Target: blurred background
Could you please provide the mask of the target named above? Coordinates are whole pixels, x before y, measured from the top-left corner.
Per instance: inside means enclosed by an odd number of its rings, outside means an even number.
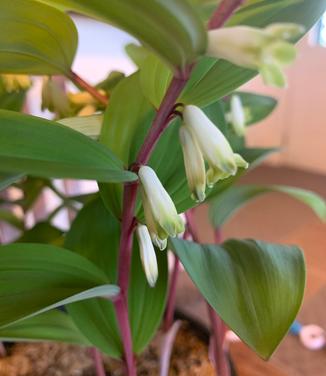
[[[288,71],[288,88],[284,90],[271,89],[264,86],[260,78],[254,79],[241,89],[256,93],[270,95],[278,99],[278,106],[266,120],[248,130],[248,146],[279,147],[281,152],[272,156],[260,167],[246,175],[240,182],[245,183],[272,184],[283,184],[305,188],[315,191],[326,198],[326,13],[319,23],[299,44],[297,61]],[[304,249],[308,267],[307,289],[304,303],[298,319],[303,324],[316,324],[326,329],[326,226],[320,222],[308,208],[284,195],[274,193],[262,197],[252,202],[231,219],[222,231],[223,238],[236,237],[248,238],[253,237],[267,241],[285,243],[296,243]],[[81,17],[74,16],[74,20],[78,28],[80,40],[78,53],[73,69],[92,83],[104,79],[110,70],[119,70],[128,74],[134,71],[135,67],[124,51],[124,45],[135,41],[128,35],[110,26]],[[314,352],[304,348],[298,338],[289,334],[269,363],[262,362],[242,344],[231,345],[231,352],[239,369],[239,375],[320,376],[326,375],[326,348]],[[178,303],[196,318],[205,321],[206,309],[200,296],[186,277],[182,276],[179,281],[180,285]],[[30,215],[30,224],[42,217],[42,210],[36,208],[54,209],[58,203],[58,198],[46,191]],[[212,241],[213,235],[207,217],[207,209],[205,205],[195,212],[202,241]],[[41,79],[34,78],[33,89],[29,91],[27,106],[31,113],[40,115],[40,103]],[[57,182],[59,188],[74,193],[96,190],[96,185],[92,183],[78,183],[66,182],[64,188],[61,182]],[[55,218],[56,226],[64,228],[68,225],[69,213],[61,212]],[[2,238],[13,236],[12,229],[2,223],[0,229]]]

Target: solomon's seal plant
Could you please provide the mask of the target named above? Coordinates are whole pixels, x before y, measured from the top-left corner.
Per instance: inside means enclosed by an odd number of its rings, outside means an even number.
[[[0,0],[0,188],[5,191],[0,219],[15,227],[19,235],[0,247],[0,338],[8,340],[53,340],[70,342],[94,348],[98,371],[101,367],[99,352],[122,360],[128,376],[136,376],[135,358],[148,345],[160,326],[170,342],[163,350],[161,375],[167,375],[176,283],[180,262],[206,300],[210,311],[213,341],[218,347],[217,321],[222,320],[261,357],[268,359],[287,332],[301,305],[305,281],[305,267],[301,250],[294,246],[285,246],[253,240],[231,239],[221,243],[220,229],[228,217],[249,198],[275,190],[288,194],[309,205],[322,220],[326,217],[325,202],[316,194],[291,187],[271,187],[235,186],[238,178],[277,149],[250,149],[244,139],[246,127],[267,117],[277,103],[273,98],[237,91],[241,85],[259,73],[267,84],[283,87],[285,83],[284,67],[293,62],[296,54],[294,43],[316,22],[326,8],[326,0],[268,1],[220,0],[211,9],[200,1],[176,0]],[[71,69],[78,45],[78,35],[70,11],[106,22],[131,34],[140,42],[126,48],[137,69],[128,77],[121,72],[111,72],[107,78],[93,86]],[[43,77],[42,107],[53,112],[53,119],[49,120],[22,113],[23,103],[33,75]],[[202,244],[193,219],[193,208],[203,201],[209,204],[212,223],[216,231],[216,244]],[[50,190],[60,198],[60,205],[30,227],[26,220],[44,189]],[[99,188],[91,194],[73,195],[58,188],[54,179],[96,180]],[[67,210],[72,223],[68,230],[58,229],[52,221],[61,210]],[[216,351],[214,356],[219,375],[227,376],[223,351]],[[174,267],[169,285],[168,251],[174,259]],[[68,92],[64,86],[66,80],[76,85],[77,92]],[[20,200],[11,196],[11,185],[22,194]],[[36,330],[32,333],[23,330],[32,325]],[[21,215],[10,209],[19,206]]]

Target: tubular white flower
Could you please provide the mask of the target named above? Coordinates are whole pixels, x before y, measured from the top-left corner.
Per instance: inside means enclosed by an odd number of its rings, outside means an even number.
[[[181,126],[179,132],[179,136],[183,152],[185,168],[188,184],[193,199],[198,202],[203,202],[205,199],[206,175],[205,164],[203,156],[201,151],[196,141],[193,137],[190,131],[184,126]]]
[[[162,235],[166,234],[173,237],[184,230],[184,225],[182,221],[179,217],[174,204],[171,198],[164,188],[153,169],[147,166],[141,166],[138,173],[143,190],[142,198],[143,200],[143,205],[145,213],[146,221],[149,221],[150,230],[159,237],[160,241],[167,237]],[[162,231],[165,234],[161,234]]]
[[[205,159],[208,163],[211,169],[232,175],[236,173],[237,168],[231,146],[223,134],[210,120],[200,108],[192,105],[189,105],[184,107],[183,117],[185,125],[190,131],[197,143]]]
[[[285,85],[285,79],[282,71],[283,67],[293,62],[296,56],[296,51],[294,46],[287,41],[301,34],[304,30],[302,26],[294,24],[272,24],[264,29],[260,29],[247,26],[237,26],[212,30],[208,31],[208,42],[207,55],[227,60],[237,65],[252,69],[259,70],[266,84],[281,87]]]
[[[145,225],[138,225],[136,231],[137,236],[140,250],[140,254],[143,267],[147,280],[150,286],[153,287],[155,286],[158,276],[158,271],[157,260],[154,248],[151,239],[148,229]]]
[[[231,110],[231,123],[236,134],[241,137],[245,135],[246,127],[245,113],[240,97],[237,95],[233,95],[231,98],[230,104]]]

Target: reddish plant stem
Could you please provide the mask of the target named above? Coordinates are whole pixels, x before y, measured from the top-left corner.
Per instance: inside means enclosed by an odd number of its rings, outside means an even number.
[[[211,337],[214,363],[217,376],[230,376],[230,369],[224,348],[224,341],[226,330],[226,326],[220,318],[212,307],[207,303],[208,314],[210,320],[212,333]]]
[[[225,335],[226,330],[226,326],[218,315],[208,302],[207,303],[208,312],[211,325],[212,334],[211,339],[213,347],[213,354],[215,368],[217,376],[230,376],[230,369],[227,360],[225,352],[223,346]],[[192,236],[194,241],[198,243],[200,242],[198,234],[196,228],[193,213],[193,208],[186,213],[188,229]],[[218,228],[215,232],[215,239],[220,243],[222,239],[220,230]]]
[[[208,29],[210,30],[219,28],[224,25],[224,24],[230,17],[237,8],[243,3],[244,3],[244,0],[222,0],[220,4],[215,11],[212,16],[208,23]]]
[[[94,347],[93,347],[89,349],[89,352],[93,359],[95,366],[96,372],[96,376],[106,376],[106,373],[104,367],[101,353]]]
[[[188,79],[191,72],[192,67],[188,67],[183,77],[174,77],[171,82],[159,109],[156,114],[151,128],[145,139],[142,147],[137,157],[136,163],[139,165],[143,165],[147,163],[150,156],[159,138],[165,129],[168,123],[169,117],[173,109],[174,105],[186,83]]]
[[[173,323],[176,297],[176,291],[177,283],[180,267],[180,262],[177,256],[175,254],[174,256],[174,264],[171,279],[168,298],[167,301],[167,306],[165,316],[163,329],[166,332],[170,329]]]
[[[121,236],[119,253],[118,278],[121,291],[119,297],[115,303],[120,329],[124,346],[125,360],[127,364],[127,371],[129,376],[136,376],[136,371],[133,358],[130,324],[128,317],[127,292],[128,288],[133,236],[135,226],[134,213],[138,189],[138,182],[132,184],[128,183],[124,185],[124,195],[122,213]],[[159,138],[171,120],[170,116],[173,112],[175,103],[189,79],[193,66],[189,66],[180,74],[174,76],[164,97],[153,121],[152,127],[146,137],[133,166],[132,171],[137,172],[140,166],[147,163],[154,148]],[[242,1],[223,0],[217,11],[214,14],[210,24],[210,28],[216,28],[221,26]],[[87,91],[96,95],[103,105],[103,98],[98,97],[99,93],[95,89],[91,87],[72,72],[72,81],[84,87]],[[228,2],[231,4],[228,8],[227,15],[224,8]],[[224,13],[223,17],[218,16],[219,12]]]
[[[79,75],[72,71],[71,70],[69,74],[67,77],[78,87],[86,91],[90,94],[102,104],[102,105],[107,106],[108,102],[108,98],[104,95],[99,92],[96,88],[91,85],[82,78]]]
[[[124,184],[120,247],[119,252],[118,277],[118,282],[120,289],[120,294],[115,302],[115,306],[124,348],[124,355],[127,367],[128,376],[136,376],[136,371],[133,358],[131,333],[128,312],[127,294],[129,282],[130,267],[132,250],[133,235],[136,223],[134,217],[134,213],[138,189],[138,182]],[[140,165],[146,164],[160,136],[169,123],[169,117],[176,100],[180,94],[187,80],[186,78],[178,78],[173,78],[159,109],[154,119],[152,127],[147,136],[136,160],[131,169],[133,171],[137,173]]]
[[[227,327],[219,316],[212,307],[208,303],[208,311],[210,319],[212,329],[213,333],[213,348],[216,355],[216,362],[218,361],[216,366],[219,376],[230,376],[230,369],[229,364],[227,360],[226,353],[224,349],[225,335],[226,335]],[[221,229],[218,226],[214,231],[215,244],[220,244],[223,242],[223,238]]]

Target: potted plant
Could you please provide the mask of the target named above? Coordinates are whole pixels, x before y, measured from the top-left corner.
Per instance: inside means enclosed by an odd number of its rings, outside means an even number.
[[[0,113],[0,185],[3,190],[13,185],[24,194],[18,200],[5,193],[2,199],[7,207],[20,206],[23,216],[4,209],[2,219],[17,227],[21,234],[15,241],[0,247],[0,337],[4,340],[52,340],[78,344],[92,349],[97,375],[104,375],[101,353],[120,361],[117,372],[112,360],[107,371],[136,376],[140,355],[145,351],[158,329],[162,328],[159,368],[162,376],[168,374],[172,347],[179,325],[173,323],[175,284],[180,262],[207,301],[212,325],[212,358],[219,375],[228,375],[230,371],[223,346],[223,321],[262,358],[268,359],[287,332],[301,306],[305,281],[304,259],[300,248],[256,241],[233,239],[221,242],[219,230],[226,218],[249,198],[274,189],[287,193],[310,205],[321,218],[325,219],[325,201],[313,193],[287,187],[234,187],[239,177],[271,153],[275,149],[250,149],[245,144],[245,127],[262,119],[272,111],[276,103],[272,98],[234,91],[259,72],[267,85],[283,87],[286,82],[283,68],[295,59],[294,44],[316,22],[326,8],[325,0],[260,1],[222,0],[218,2],[187,1],[99,0],[94,1],[66,0],[1,0],[0,72],[2,76],[2,109]],[[93,87],[71,69],[78,43],[78,34],[68,11],[74,11],[114,25],[134,35],[142,45],[127,45],[126,50],[139,68],[126,78],[121,72],[114,72]],[[43,75],[42,106],[55,113],[52,121],[19,112],[30,79],[23,75]],[[61,204],[31,229],[27,227],[24,218],[45,187],[61,198]],[[209,201],[218,244],[201,244],[199,231],[194,227],[192,207]],[[70,195],[58,189],[53,179],[88,179],[98,181],[98,191],[88,195]],[[53,226],[52,219],[62,208],[70,211],[72,222],[67,232]],[[74,83],[80,92],[67,93],[58,75]],[[173,252],[174,263],[169,284],[168,249]]]

